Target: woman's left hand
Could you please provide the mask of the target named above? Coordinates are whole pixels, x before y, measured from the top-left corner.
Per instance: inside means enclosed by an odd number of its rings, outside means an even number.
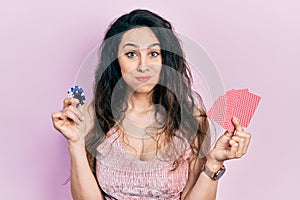
[[[208,161],[222,164],[226,160],[232,159],[239,158],[246,154],[250,141],[251,137],[250,133],[248,133],[244,131],[242,126],[237,118],[233,118],[232,121],[234,125],[235,129],[235,131],[231,131],[231,132],[226,131],[217,141],[213,150],[209,153],[207,157]]]

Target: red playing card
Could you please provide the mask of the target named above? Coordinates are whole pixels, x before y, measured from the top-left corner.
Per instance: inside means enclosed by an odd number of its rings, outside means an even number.
[[[261,97],[247,91],[243,91],[239,99],[235,109],[233,113],[233,116],[237,117],[240,121],[242,126],[247,127],[249,127],[248,126],[253,115],[258,105],[261,98]]]
[[[227,130],[233,130],[233,128],[234,128],[231,120],[233,116],[233,113],[240,97],[242,93],[242,90],[236,90],[232,89],[234,90],[227,91],[225,95],[225,97],[226,105],[225,103],[226,109],[226,113],[224,125],[223,127]]]
[[[227,91],[225,95],[218,98],[211,108],[207,113],[210,118],[221,126],[225,129],[229,131],[233,131],[234,127],[231,121],[232,117],[236,117],[241,121],[242,126],[247,127],[257,107],[260,100],[260,97],[247,91],[249,89],[242,89],[240,90],[233,90]]]
[[[215,102],[213,106],[212,106],[210,110],[208,110],[207,115],[208,116],[217,123],[222,126],[224,126],[225,125],[226,107],[225,97],[224,96],[220,96]]]

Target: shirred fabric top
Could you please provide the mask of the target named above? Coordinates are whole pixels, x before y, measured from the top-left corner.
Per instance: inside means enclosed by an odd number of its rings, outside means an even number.
[[[189,147],[184,153],[179,164],[175,170],[173,170],[173,162],[158,159],[143,161],[130,157],[127,152],[125,152],[121,143],[115,127],[113,127],[107,134],[107,138],[101,143],[97,149],[96,173],[99,184],[104,193],[105,199],[110,200],[110,199],[127,200],[152,200],[157,199],[176,200],[180,199],[180,195],[184,188],[188,178],[188,172],[189,164],[188,159],[191,155],[193,151]],[[175,145],[183,142],[183,140],[174,138],[173,141]]]

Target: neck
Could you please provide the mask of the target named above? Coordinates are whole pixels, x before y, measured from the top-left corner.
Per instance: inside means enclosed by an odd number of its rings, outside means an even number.
[[[152,107],[151,98],[151,94],[147,93],[139,93],[133,92],[129,98],[128,99],[128,111],[131,112],[133,112],[131,111],[141,113],[148,112]]]

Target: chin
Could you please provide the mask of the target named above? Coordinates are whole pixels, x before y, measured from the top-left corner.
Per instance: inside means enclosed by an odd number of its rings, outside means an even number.
[[[139,93],[144,94],[142,93],[146,94],[151,93],[156,84],[146,84],[148,85],[143,85],[135,88],[134,91],[135,93]]]

